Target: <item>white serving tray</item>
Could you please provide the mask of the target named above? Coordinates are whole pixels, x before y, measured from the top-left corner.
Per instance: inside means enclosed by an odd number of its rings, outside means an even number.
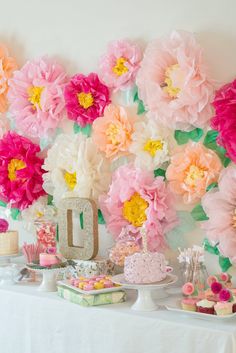
[[[223,321],[228,320],[234,318],[236,318],[236,313],[231,314],[229,315],[221,316],[208,314],[195,312],[184,310],[181,307],[181,299],[177,299],[172,301],[174,302],[166,305],[167,310],[177,312],[183,315],[186,315],[190,317],[204,320],[217,321]]]
[[[71,285],[69,281],[70,280],[62,280],[57,282],[58,285],[62,285],[69,288],[74,290],[82,294],[91,295],[97,294],[108,293],[118,291],[124,288],[123,287],[123,286],[107,288],[100,289],[87,291],[81,289],[77,287]]]

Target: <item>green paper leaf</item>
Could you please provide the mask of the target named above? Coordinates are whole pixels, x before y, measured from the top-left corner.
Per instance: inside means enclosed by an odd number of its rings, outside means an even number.
[[[222,147],[218,145],[216,141],[218,134],[218,132],[214,130],[209,130],[211,131],[208,131],[204,139],[203,144],[208,148],[214,151],[218,156],[221,160],[222,163],[224,167],[227,167],[231,161],[227,156],[226,158],[226,150]]]
[[[7,207],[7,203],[4,202],[0,200],[0,206],[3,207]]]
[[[209,219],[203,209],[202,205],[200,204],[197,205],[192,209],[191,214],[194,220],[197,221],[204,221]]]
[[[48,195],[47,205],[53,205],[53,196],[52,195]]]
[[[154,177],[160,176],[164,177],[165,180],[166,176],[166,171],[163,169],[159,168],[155,170],[154,171]]]
[[[227,271],[232,265],[229,259],[230,258],[227,258],[223,256],[220,255],[219,258],[219,264],[222,270],[222,272],[227,272]]]
[[[138,91],[136,91],[133,98],[133,101],[137,103],[138,105],[137,114],[140,115],[144,113],[145,113],[146,110],[145,109],[143,102],[139,97],[138,95]]]
[[[199,128],[197,128],[189,132],[190,139],[194,141],[194,142],[198,142],[200,140],[203,135],[203,130]]]
[[[218,245],[211,245],[208,239],[204,239],[203,246],[204,246],[204,250],[211,254],[215,255],[219,255],[219,250],[217,246]]]
[[[79,126],[78,124],[74,123],[74,127],[73,127],[75,135],[76,134],[81,133],[88,137],[91,136],[91,132],[92,126],[91,124],[88,124],[84,127]]]
[[[145,108],[143,102],[144,101],[139,100],[138,104],[138,108],[137,113],[139,115],[143,115],[141,114],[145,113]]]
[[[19,219],[20,211],[18,208],[11,208],[11,216],[13,220],[18,220]]]
[[[174,136],[176,141],[177,141],[178,145],[182,145],[187,143],[189,139],[189,135],[188,132],[183,131],[179,130],[175,130]]]
[[[100,209],[98,209],[98,224],[106,224],[105,220],[102,213]]]
[[[56,242],[59,242],[59,227],[57,223],[56,228]]]
[[[214,182],[209,185],[208,186],[206,189],[207,192],[214,188],[218,187],[218,183],[216,182]]]
[[[84,224],[83,213],[84,212],[80,213],[79,218],[80,216],[80,226],[83,231],[84,227]]]
[[[193,130],[188,132],[189,131],[175,130],[174,136],[176,141],[177,141],[178,145],[182,145],[187,143],[190,139],[191,140],[195,142],[197,142],[200,140],[203,135],[203,130],[199,128],[197,128]]]

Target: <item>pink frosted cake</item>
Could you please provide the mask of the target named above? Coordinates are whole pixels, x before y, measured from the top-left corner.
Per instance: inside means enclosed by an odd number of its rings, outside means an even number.
[[[160,253],[143,252],[141,253],[136,253],[132,255],[125,258],[124,271],[125,280],[131,283],[151,283],[158,282],[166,278],[167,273],[166,270],[166,263],[164,255]]]
[[[60,258],[58,254],[41,253],[40,253],[39,257],[39,261],[41,266],[45,266],[46,267],[59,264],[61,262]]]

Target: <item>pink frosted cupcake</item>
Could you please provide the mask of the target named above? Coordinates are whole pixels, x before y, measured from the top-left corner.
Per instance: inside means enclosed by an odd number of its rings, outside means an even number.
[[[187,311],[191,311],[195,312],[196,310],[196,304],[199,300],[200,299],[190,298],[184,298],[181,302],[182,309]]]

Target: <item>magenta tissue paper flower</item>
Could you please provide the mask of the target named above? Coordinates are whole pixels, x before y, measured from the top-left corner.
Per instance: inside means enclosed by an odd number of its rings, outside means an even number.
[[[9,91],[8,96],[10,105],[9,110],[15,121],[17,130],[28,136],[39,138],[53,134],[63,117],[65,112],[65,104],[63,92],[67,79],[65,71],[61,65],[47,57],[43,57],[36,60],[28,61],[21,69],[14,72],[13,78],[9,80]]]
[[[213,99],[214,90],[214,86],[207,76],[207,71],[203,61],[202,50],[192,34],[184,31],[174,31],[166,38],[158,39],[152,42],[147,46],[141,66],[137,76],[137,84],[139,91],[139,97],[143,100],[145,105],[149,111],[148,115],[162,124],[171,128],[188,131],[196,127],[201,128],[206,127],[212,115],[212,110],[211,103]]]
[[[42,187],[43,182],[42,175],[43,173],[42,166],[44,162],[39,156],[40,149],[39,146],[33,143],[28,139],[13,132],[8,132],[0,141],[0,199],[5,202],[10,204],[11,207],[18,208],[22,210],[26,208],[41,196],[46,194]]]
[[[101,83],[96,73],[91,73],[87,76],[82,74],[78,74],[72,77],[70,81],[66,86],[64,94],[66,103],[67,114],[69,119],[73,120],[83,128],[86,124],[92,124],[95,119],[103,115],[104,110],[106,106],[110,103],[109,95],[109,91],[108,87]]]
[[[165,238],[165,234],[172,229],[178,223],[176,213],[173,207],[173,202],[172,197],[162,177],[154,178],[153,173],[136,168],[131,164],[119,167],[114,173],[108,194],[100,197],[100,207],[105,218],[108,230],[113,236],[117,240],[121,231],[125,229],[128,234],[132,234],[139,243],[141,238],[140,229],[144,224],[147,231],[148,250],[153,251],[161,251],[167,246]]]
[[[119,40],[110,42],[107,49],[107,53],[100,58],[99,71],[99,76],[102,81],[109,87],[116,90],[130,88],[134,83],[138,69],[139,69],[142,56],[140,48],[136,45],[126,40]]]
[[[216,141],[225,148],[230,159],[231,159],[236,163],[236,110],[236,79],[230,83],[225,85],[217,91],[213,104],[215,111],[215,115],[212,120],[211,123],[212,128],[218,131],[219,135]]]

